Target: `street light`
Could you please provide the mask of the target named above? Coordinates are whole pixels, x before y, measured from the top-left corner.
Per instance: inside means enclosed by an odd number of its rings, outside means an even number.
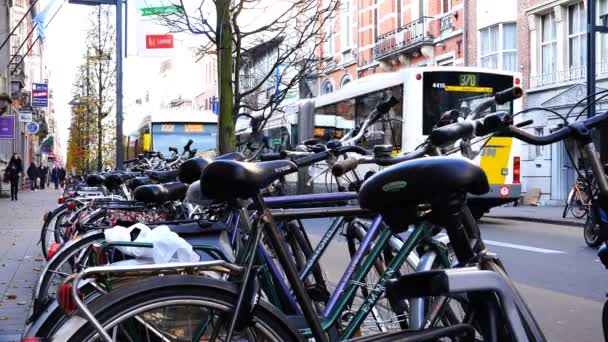
[[[123,0],[68,0],[69,3],[80,5],[90,5],[94,6],[103,5],[116,5],[116,141],[116,169],[123,169],[123,161],[124,157],[123,144],[123,93],[122,88],[123,84],[122,49],[122,10]]]

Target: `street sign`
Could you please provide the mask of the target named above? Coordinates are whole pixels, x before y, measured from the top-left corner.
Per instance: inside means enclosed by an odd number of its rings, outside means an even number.
[[[38,83],[32,83],[32,99],[31,103],[32,107],[48,107],[48,84]]]
[[[15,117],[13,116],[3,116],[1,117],[0,118],[0,139],[13,139],[14,137]]]
[[[33,116],[32,112],[19,112],[19,121],[23,123],[27,123],[32,122],[33,118]]]
[[[141,12],[142,17],[149,16],[160,15],[181,14],[183,11],[181,7],[173,5],[168,5],[170,6],[164,6],[150,7],[142,8],[140,9],[142,13]]]
[[[172,49],[174,46],[174,42],[173,35],[169,34],[164,34],[160,35],[146,35],[146,49]]]
[[[38,123],[34,122],[29,122],[31,123],[28,123],[26,128],[27,128],[28,133],[32,134],[36,134],[39,130],[39,126]]]

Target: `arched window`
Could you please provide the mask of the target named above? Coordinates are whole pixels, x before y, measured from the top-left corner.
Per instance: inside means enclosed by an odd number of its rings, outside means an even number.
[[[322,95],[332,93],[334,89],[334,88],[332,83],[330,79],[326,80],[322,83],[321,92]]]
[[[340,86],[341,88],[352,81],[352,78],[350,74],[346,74],[342,77]]]

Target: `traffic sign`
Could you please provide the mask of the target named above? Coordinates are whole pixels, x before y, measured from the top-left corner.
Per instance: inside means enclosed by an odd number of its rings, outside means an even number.
[[[32,122],[33,118],[33,116],[32,112],[19,112],[19,121],[25,123]]]
[[[34,134],[38,133],[39,129],[39,127],[38,123],[35,122],[31,122],[27,124],[27,129],[28,133],[33,134]]]

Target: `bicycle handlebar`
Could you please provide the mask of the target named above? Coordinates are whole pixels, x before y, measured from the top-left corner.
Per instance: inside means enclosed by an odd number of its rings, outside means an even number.
[[[184,149],[183,147],[184,151],[190,151],[190,148],[194,141],[191,138],[184,147]]]
[[[523,91],[522,88],[518,87],[512,87],[500,92],[496,93],[494,97],[494,102],[495,100],[496,104],[500,105],[504,104],[508,102],[511,102],[519,98],[523,95]]]
[[[261,161],[269,161],[283,159],[282,154],[280,153],[264,153],[259,155]]]
[[[337,162],[332,166],[331,171],[334,176],[339,177],[357,168],[358,164],[358,159],[351,157]]]

